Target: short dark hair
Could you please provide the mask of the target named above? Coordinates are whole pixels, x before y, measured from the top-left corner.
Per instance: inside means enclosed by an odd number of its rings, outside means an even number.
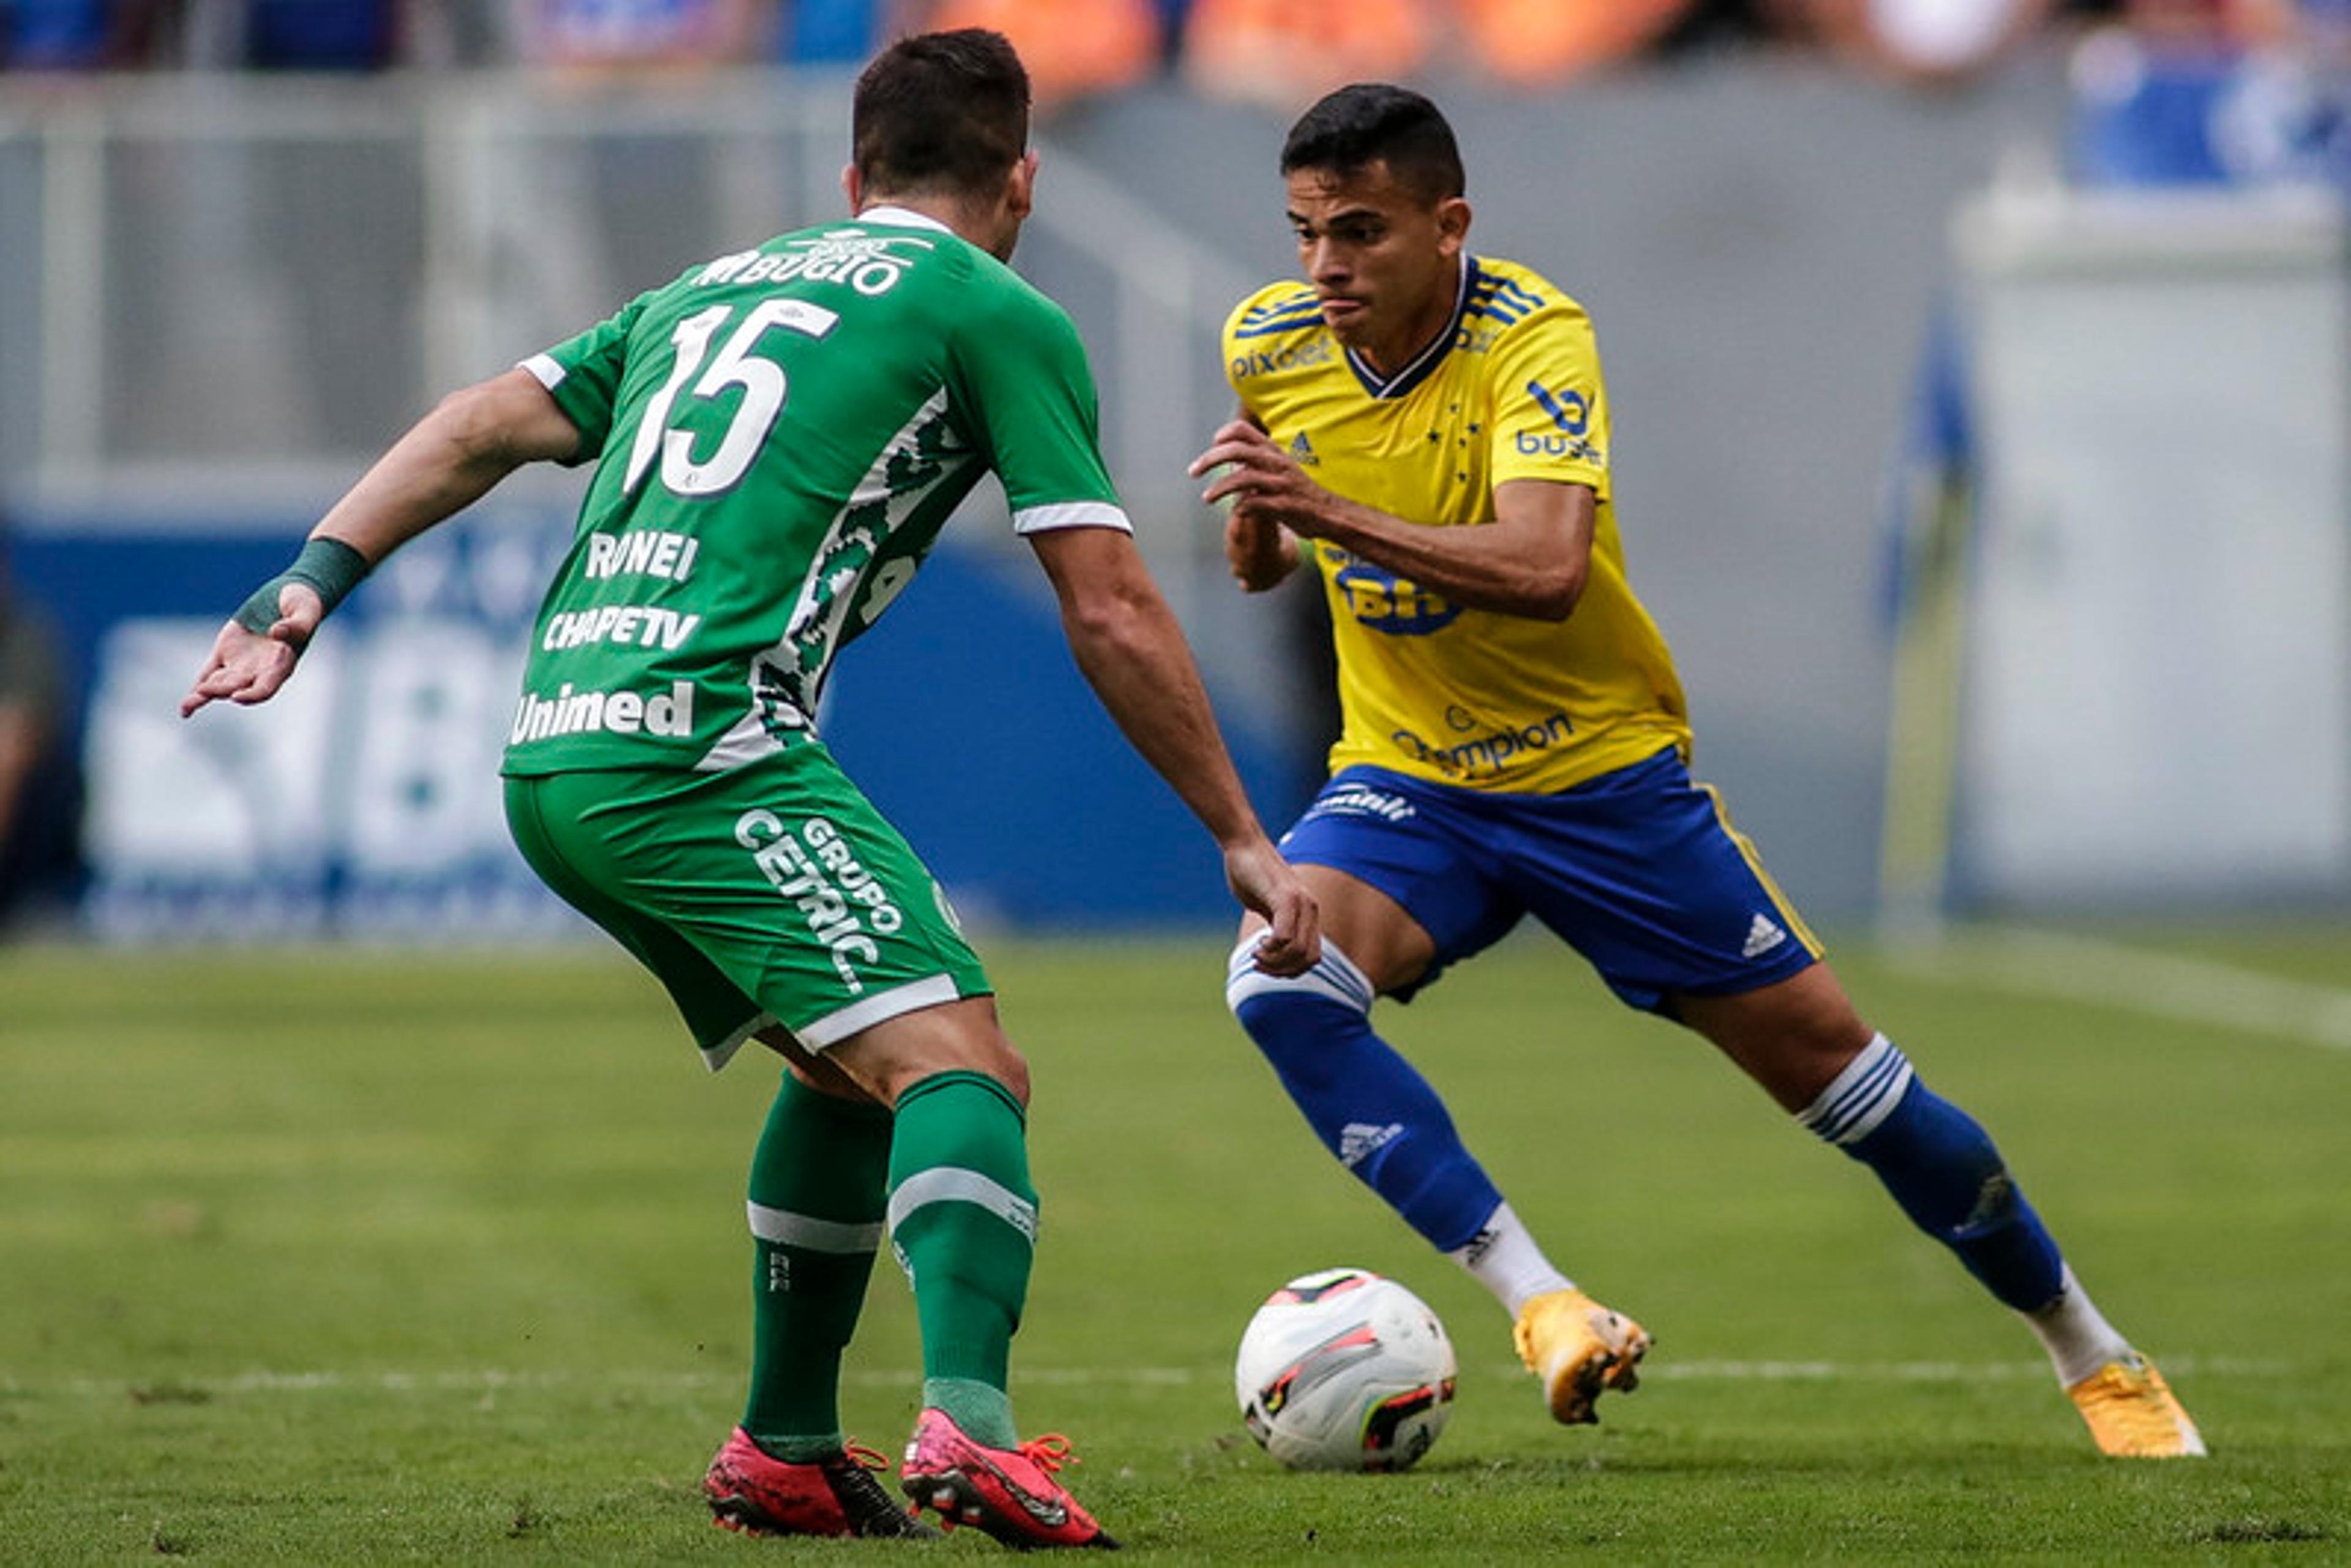
[[[865,68],[856,82],[852,110],[852,160],[867,188],[879,193],[986,196],[1027,151],[1030,104],[1029,75],[1011,44],[1002,34],[979,27],[905,37],[890,45]]]
[[[1280,172],[1286,176],[1301,169],[1322,170],[1342,175],[1355,174],[1374,162],[1384,162],[1398,183],[1429,204],[1464,194],[1467,178],[1453,131],[1440,110],[1426,97],[1403,87],[1381,83],[1358,83],[1336,89],[1314,104],[1291,127],[1281,152]]]

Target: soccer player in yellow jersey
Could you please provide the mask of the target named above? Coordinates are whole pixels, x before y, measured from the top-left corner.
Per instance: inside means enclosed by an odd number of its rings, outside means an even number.
[[[1516,1345],[1561,1422],[1589,1422],[1603,1391],[1630,1389],[1651,1339],[1633,1319],[1598,1304],[1553,1265],[1465,1146],[1437,1092],[1370,1027],[1376,997],[1407,998],[1532,915],[1586,957],[1620,998],[1704,1034],[1809,1130],[1873,1169],[1904,1211],[2032,1328],[2102,1450],[2133,1456],[2201,1455],[2198,1431],[2157,1371],[2095,1308],[1980,1124],[1928,1088],[1898,1048],[1860,1019],[1804,926],[1705,788],[1689,778],[1687,712],[1668,651],[1626,580],[1610,476],[1610,421],[1591,325],[1577,303],[1526,267],[1470,253],[1463,169],[1449,126],[1427,99],[1396,87],[1358,84],[1316,103],[1290,131],[1280,164],[1305,279],[1260,289],[1231,315],[1223,346],[1242,413],[1194,463],[1209,500],[1228,504],[1227,553],[1244,589],[1268,590],[1310,557],[1327,591],[1344,720],[1327,787],[1282,842],[1323,912],[1322,959],[1302,976],[1270,975],[1249,961],[1263,922],[1247,919],[1227,986],[1229,1004],[1326,1146],[1426,1239],[1490,1288],[1514,1317]]]

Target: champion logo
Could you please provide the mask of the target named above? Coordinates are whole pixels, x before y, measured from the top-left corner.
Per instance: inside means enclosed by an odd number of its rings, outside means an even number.
[[[1762,914],[1757,914],[1753,916],[1742,950],[1742,956],[1754,958],[1775,948],[1787,939],[1788,933]]]
[[[1366,1124],[1349,1124],[1343,1129],[1338,1155],[1343,1165],[1351,1168],[1402,1134],[1404,1130],[1401,1124],[1391,1124],[1378,1127]]]
[[[1293,459],[1304,465],[1319,465],[1319,459],[1307,434],[1301,432],[1294,437],[1288,449]]]

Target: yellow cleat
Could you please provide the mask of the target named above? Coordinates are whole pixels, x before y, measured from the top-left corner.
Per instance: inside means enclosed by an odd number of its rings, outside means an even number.
[[[2152,1363],[2135,1355],[2129,1359],[2108,1363],[2095,1374],[2066,1389],[2103,1453],[2110,1456],[2143,1458],[2205,1457],[2208,1452],[2195,1425]]]
[[[1637,1384],[1637,1364],[1652,1345],[1652,1337],[1632,1320],[1600,1304],[1579,1291],[1571,1289],[1542,1293],[1525,1301],[1517,1317],[1513,1335],[1521,1361],[1543,1385],[1552,1416],[1562,1424],[1595,1424],[1594,1404],[1603,1390],[1632,1391]]]

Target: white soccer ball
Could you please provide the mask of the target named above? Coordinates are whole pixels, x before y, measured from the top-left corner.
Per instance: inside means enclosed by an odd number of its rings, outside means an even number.
[[[1367,1270],[1340,1267],[1296,1278],[1266,1299],[1250,1321],[1240,1341],[1236,1365],[1236,1395],[1251,1436],[1280,1464],[1298,1469],[1396,1471],[1407,1469],[1429,1450],[1448,1420],[1456,1389],[1457,1360],[1448,1338],[1436,1313],[1400,1283]]]

